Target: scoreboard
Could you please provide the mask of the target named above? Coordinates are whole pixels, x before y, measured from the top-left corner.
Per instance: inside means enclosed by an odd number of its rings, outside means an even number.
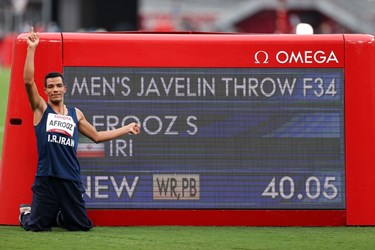
[[[67,87],[65,105],[78,107],[98,131],[114,129],[135,121],[141,125],[141,135],[128,135],[109,141],[97,144],[80,135],[77,154],[81,165],[82,182],[85,188],[84,198],[91,217],[97,225],[347,225],[375,225],[375,217],[371,212],[375,205],[369,198],[375,196],[371,188],[375,174],[372,165],[375,159],[373,90],[374,76],[372,62],[374,58],[373,37],[369,35],[257,35],[235,34],[155,34],[129,33],[121,34],[73,33],[40,34],[41,41],[36,54],[36,82],[42,87],[44,75],[51,71],[63,71]],[[0,186],[0,202],[7,198],[14,205],[28,202],[36,164],[36,149],[29,150],[21,141],[35,142],[26,95],[12,97],[11,93],[22,92],[22,74],[25,52],[25,35],[20,35],[16,42],[9,101]],[[11,198],[9,190],[12,180],[19,177],[12,166],[26,172],[16,198]],[[0,223],[10,216],[0,217]]]
[[[87,206],[93,208],[151,208],[274,209],[345,209],[344,129],[343,68],[323,69],[302,68],[298,69],[210,68],[137,68],[115,67],[65,67],[65,79],[70,85],[66,97],[66,102],[81,109],[89,121],[99,130],[109,130],[135,121],[142,126],[142,136],[129,136],[104,143],[100,147],[88,142],[79,144],[78,152],[81,157],[83,180],[86,187]]]

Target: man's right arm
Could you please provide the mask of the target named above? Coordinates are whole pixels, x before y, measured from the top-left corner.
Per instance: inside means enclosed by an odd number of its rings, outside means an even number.
[[[38,123],[46,107],[46,103],[42,97],[39,94],[38,90],[34,81],[34,62],[35,52],[39,42],[39,38],[37,34],[32,31],[31,32],[27,39],[27,44],[28,46],[27,51],[24,68],[24,82],[29,102],[34,113],[34,123]]]

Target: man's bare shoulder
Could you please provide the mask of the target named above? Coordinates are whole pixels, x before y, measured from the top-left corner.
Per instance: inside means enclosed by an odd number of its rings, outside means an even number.
[[[75,109],[77,117],[78,122],[82,120],[83,119],[85,119],[85,117],[83,113],[79,108],[75,107]]]

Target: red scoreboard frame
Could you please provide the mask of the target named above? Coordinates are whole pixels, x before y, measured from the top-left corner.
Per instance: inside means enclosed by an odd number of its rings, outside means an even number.
[[[312,226],[375,225],[375,192],[373,186],[375,182],[375,98],[375,37],[371,35],[261,35],[235,34],[154,34],[130,33],[121,34],[102,33],[40,33],[41,42],[36,53],[35,81],[39,84],[41,91],[45,73],[52,71],[63,71],[63,67],[75,66],[130,67],[158,67],[253,68],[344,68],[345,94],[344,98],[345,108],[345,152],[346,210],[260,210],[168,209],[89,209],[89,215],[96,225],[218,225],[271,226]],[[18,225],[18,210],[19,204],[31,201],[31,187],[35,173],[37,160],[36,143],[32,123],[32,113],[29,107],[23,83],[23,68],[26,51],[26,35],[22,34],[16,39],[14,51],[1,166],[0,171],[0,224]]]

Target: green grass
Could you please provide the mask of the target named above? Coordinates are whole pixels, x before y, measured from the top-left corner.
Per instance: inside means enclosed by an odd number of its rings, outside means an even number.
[[[10,71],[9,69],[1,68],[0,66],[0,161],[1,159],[2,149],[4,133],[4,128],[6,112],[7,103],[8,97],[8,93],[10,77]]]
[[[108,249],[216,249],[297,249],[301,250],[312,249],[375,249],[375,227],[163,227],[97,227],[88,232],[70,232],[54,227],[52,232],[37,233],[24,231],[21,227],[9,226],[0,226],[0,249]]]

